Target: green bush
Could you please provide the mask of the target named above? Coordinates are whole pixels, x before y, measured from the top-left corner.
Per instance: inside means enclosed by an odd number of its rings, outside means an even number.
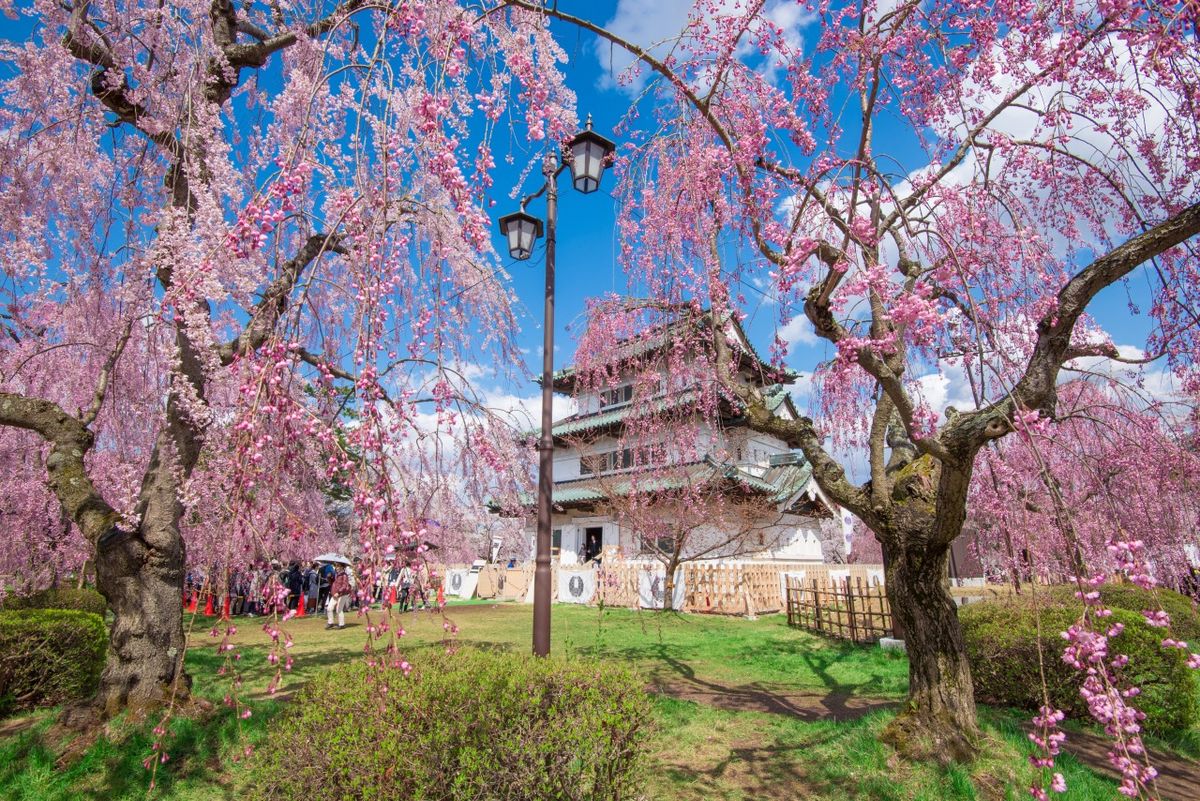
[[[1082,604],[1071,596],[1043,595],[1036,603],[1030,598],[991,600],[969,605],[959,610],[978,701],[1037,710],[1043,703],[1042,677],[1039,671],[1038,622],[1040,617],[1041,662],[1051,703],[1071,717],[1087,719],[1087,705],[1078,692],[1084,676],[1061,660],[1066,643],[1060,634],[1079,619]],[[1152,733],[1163,734],[1186,730],[1198,721],[1197,684],[1193,671],[1186,666],[1186,651],[1161,648],[1165,631],[1148,626],[1140,613],[1122,609],[1113,603],[1113,613],[1107,623],[1124,623],[1124,631],[1110,640],[1109,654],[1125,654],[1130,660],[1120,673],[1122,680],[1140,688],[1142,693],[1131,701],[1146,717],[1144,727]]]
[[[1100,589],[1102,602],[1111,608],[1140,613],[1145,610],[1164,610],[1171,616],[1170,636],[1193,643],[1200,643],[1200,613],[1190,597],[1162,587],[1147,591],[1133,584],[1104,584]],[[1078,602],[1074,597],[1076,586],[1058,586],[1051,591],[1055,599],[1069,604]]]
[[[0,611],[0,714],[42,706],[49,706],[89,696],[96,691],[107,648],[107,630],[102,617],[91,613],[73,610],[25,610]]]
[[[50,588],[33,593],[27,596],[11,596],[5,599],[3,608],[7,610],[28,609],[65,609],[82,611],[104,616],[106,611],[106,602],[103,596],[94,589]]]
[[[337,668],[310,683],[256,754],[249,781],[250,796],[282,801],[321,798],[354,799],[459,799],[477,801],[514,799],[614,801],[636,797],[650,710],[642,682],[627,670],[597,663],[465,649],[452,654],[423,652],[409,677],[392,670],[382,674],[359,662]]]

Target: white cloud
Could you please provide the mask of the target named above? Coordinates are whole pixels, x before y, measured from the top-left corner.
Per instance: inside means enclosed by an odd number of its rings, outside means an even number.
[[[647,49],[657,56],[663,56],[678,39],[684,27],[693,4],[692,0],[619,0],[614,16],[603,26],[617,36]],[[620,77],[632,64],[634,59],[626,50],[599,38],[594,45],[596,54],[604,70],[599,81],[601,88],[616,88]],[[644,72],[622,89],[632,95],[640,91],[647,81]]]
[[[658,58],[688,48],[684,33],[695,0],[619,0],[613,16],[603,27],[617,36],[643,48]],[[635,61],[625,49],[599,38],[593,47],[603,71],[598,82],[600,88],[619,88],[631,96],[639,94],[647,83],[648,75],[644,67],[630,79],[622,80],[622,75]],[[793,52],[801,52],[803,43],[800,31],[816,17],[791,0],[769,0],[763,16],[783,30],[784,41]],[[737,0],[721,0],[708,6],[719,14],[739,14],[743,5]],[[757,54],[757,49],[749,43],[750,35],[744,35],[737,51],[738,58],[747,59]],[[783,66],[780,53],[771,53],[764,67],[772,74]]]
[[[818,344],[820,340],[813,329],[810,321],[802,313],[792,318],[778,333],[779,338],[790,346],[798,344],[808,346],[812,346]]]
[[[944,422],[946,408],[952,407],[961,412],[975,409],[976,405],[970,385],[961,366],[957,364],[942,363],[937,371],[919,377],[916,381],[916,390],[921,398],[938,416],[939,422]]]
[[[480,401],[482,406],[505,421],[517,431],[529,431],[540,427],[541,403],[541,393],[525,396],[521,396],[499,389],[483,393]],[[575,399],[556,393],[553,398],[552,409],[554,420],[559,420],[576,412]]]

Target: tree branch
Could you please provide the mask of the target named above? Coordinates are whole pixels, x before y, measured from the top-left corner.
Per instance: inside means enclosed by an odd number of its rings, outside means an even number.
[[[1200,201],[1110,251],[1078,272],[1058,293],[1056,306],[1038,323],[1038,336],[1028,366],[1011,394],[1019,407],[1038,410],[1052,417],[1056,398],[1055,390],[1058,372],[1064,362],[1080,354],[1072,349],[1070,340],[1076,324],[1090,302],[1099,292],[1154,257],[1200,233]]]
[[[14,393],[0,391],[0,424],[32,431],[51,444],[46,464],[49,486],[66,512],[80,527],[86,538],[94,544],[115,526],[118,516],[89,478],[84,465],[85,456],[94,443],[94,436],[83,422],[71,416],[55,403]]]
[[[335,233],[310,235],[297,254],[282,265],[280,273],[266,289],[255,307],[250,320],[237,338],[219,347],[219,356],[222,364],[228,365],[235,357],[254,351],[267,341],[279,320],[287,310],[290,296],[305,269],[325,252],[345,253],[339,244],[341,236]]]
[[[90,426],[96,419],[101,409],[106,396],[112,373],[130,337],[135,317],[128,318],[114,347],[106,359],[100,371],[91,404],[85,412],[82,408],[79,412],[79,419],[83,426]]]

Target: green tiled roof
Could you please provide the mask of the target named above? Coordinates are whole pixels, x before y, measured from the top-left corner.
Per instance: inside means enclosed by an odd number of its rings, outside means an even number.
[[[681,488],[690,482],[705,481],[721,478],[735,482],[766,496],[774,503],[783,503],[805,487],[811,479],[812,468],[799,456],[799,463],[768,467],[760,478],[739,465],[723,465],[709,459],[678,466],[688,468],[688,476],[649,477],[637,482],[635,490],[642,492]],[[609,497],[624,497],[635,491],[634,480],[617,481],[610,477],[603,488],[595,479],[582,479],[558,484],[552,493],[552,503],[557,506],[564,506],[600,502]],[[536,499],[534,495],[524,495],[521,499],[524,504],[532,506]]]
[[[659,398],[648,408],[646,404],[634,402],[609,411],[604,411],[587,415],[577,415],[566,418],[554,424],[552,431],[553,437],[562,437],[580,434],[588,431],[600,429],[619,423],[636,414],[648,414],[662,412],[692,402],[697,398],[695,392],[687,391],[674,396]],[[536,429],[529,433],[533,436],[540,434],[540,429]]]
[[[662,347],[671,341],[675,331],[681,326],[696,322],[706,326],[712,326],[712,311],[706,311],[697,318],[687,317],[670,322],[641,336],[632,337],[617,344],[614,360],[633,358]],[[800,374],[788,367],[771,367],[768,360],[763,359],[751,342],[740,322],[734,317],[731,321],[741,338],[730,343],[734,351],[741,353],[760,365],[775,372],[775,374],[794,381]],[[555,386],[574,377],[576,371],[574,366],[568,366],[553,373],[552,382]]]
[[[652,414],[679,407],[696,399],[696,394],[693,390],[668,398],[659,398],[651,409],[647,409],[644,404],[634,402],[609,411],[603,411],[586,415],[575,415],[563,419],[555,423],[551,432],[555,438],[574,436],[590,431],[603,429],[621,423],[635,414]],[[768,411],[775,412],[789,400],[789,394],[785,385],[775,384],[763,389],[763,393]],[[527,435],[534,437],[540,435],[540,429],[534,429]]]

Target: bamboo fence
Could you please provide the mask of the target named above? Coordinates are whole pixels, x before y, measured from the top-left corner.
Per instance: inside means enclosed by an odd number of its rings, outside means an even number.
[[[788,625],[859,643],[873,642],[892,634],[893,622],[890,608],[882,583],[864,582],[860,576],[833,584],[821,584],[815,579],[807,582],[790,578],[786,584]]]

